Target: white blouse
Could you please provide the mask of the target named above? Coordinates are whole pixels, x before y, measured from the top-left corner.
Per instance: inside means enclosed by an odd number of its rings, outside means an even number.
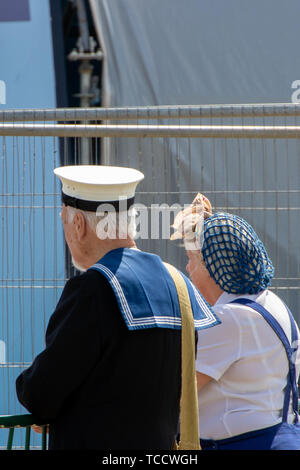
[[[266,290],[254,295],[236,295],[223,293],[215,304],[213,309],[222,322],[213,328],[199,331],[198,336],[196,370],[211,377],[211,381],[202,388],[198,394],[200,437],[207,439],[222,439],[254,430],[272,426],[280,422],[284,398],[284,391],[288,370],[288,363],[285,350],[277,335],[263,317],[256,311],[244,305],[228,303],[240,297],[245,297],[256,301],[271,313],[280,324],[291,342],[291,330],[289,316],[283,303],[272,291]],[[299,377],[300,355],[298,350],[296,361],[297,378]],[[289,413],[289,422],[293,421],[293,414]]]

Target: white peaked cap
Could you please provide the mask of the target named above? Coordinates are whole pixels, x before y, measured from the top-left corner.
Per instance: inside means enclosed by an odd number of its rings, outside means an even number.
[[[94,165],[75,165],[73,166],[64,166],[54,169],[54,173],[59,177],[62,183],[62,190],[63,194],[75,200],[102,203],[131,199],[134,197],[137,184],[145,178],[142,172],[132,168],[110,166]]]

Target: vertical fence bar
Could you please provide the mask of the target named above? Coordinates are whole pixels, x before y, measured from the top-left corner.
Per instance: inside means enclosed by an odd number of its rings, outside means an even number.
[[[47,448],[47,426],[43,426],[42,431],[42,450],[46,450]]]
[[[25,436],[25,450],[29,450],[30,448],[30,441],[31,431],[31,427],[29,426],[26,427]]]
[[[9,428],[9,433],[7,445],[7,450],[12,450],[13,439],[14,435],[14,427],[10,427],[12,428]]]

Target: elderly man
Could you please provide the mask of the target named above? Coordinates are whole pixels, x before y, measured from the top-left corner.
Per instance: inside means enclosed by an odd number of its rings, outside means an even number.
[[[58,167],[55,171],[63,183],[63,207],[61,215],[66,239],[74,264],[82,273],[67,282],[56,308],[48,324],[45,349],[36,357],[31,366],[18,377],[16,385],[19,400],[35,417],[50,424],[49,449],[171,449],[177,432],[179,413],[181,374],[181,318],[176,288],[166,268],[158,256],[137,250],[134,240],[134,225],[129,208],[132,204],[136,186],[143,176],[138,170],[101,166]],[[197,330],[219,324],[218,320],[188,279],[184,276],[187,285]],[[97,218],[96,210],[105,203],[104,218]],[[105,211],[112,207],[111,214]]]

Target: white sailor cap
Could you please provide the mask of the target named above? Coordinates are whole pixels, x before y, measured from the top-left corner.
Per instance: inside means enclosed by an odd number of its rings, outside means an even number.
[[[138,183],[143,180],[144,176],[140,171],[132,168],[110,166],[94,165],[76,165],[72,166],[64,166],[54,169],[54,173],[59,177],[62,183],[62,202],[67,205],[83,210],[96,212],[100,204],[113,205],[114,211],[127,210],[134,202],[135,191]]]

